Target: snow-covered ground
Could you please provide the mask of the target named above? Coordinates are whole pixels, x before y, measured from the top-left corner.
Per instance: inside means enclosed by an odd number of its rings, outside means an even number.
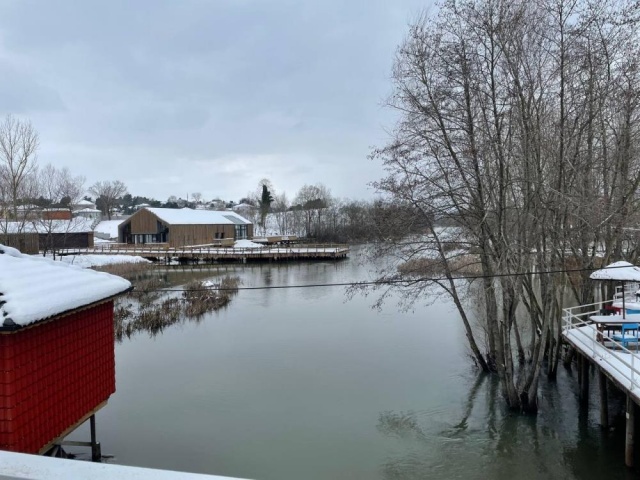
[[[102,221],[95,226],[94,232],[106,235],[108,235],[110,239],[118,239],[118,228],[119,224],[123,222],[123,219],[119,219],[117,220],[108,220]]]
[[[114,264],[133,263],[152,263],[149,261],[139,256],[117,255],[94,255],[88,254],[86,255],[71,255],[59,257],[57,258],[62,262],[85,268]]]
[[[250,248],[261,248],[265,247],[261,244],[250,241],[251,240],[239,240],[235,242],[234,247],[235,248],[245,248],[243,249]]]

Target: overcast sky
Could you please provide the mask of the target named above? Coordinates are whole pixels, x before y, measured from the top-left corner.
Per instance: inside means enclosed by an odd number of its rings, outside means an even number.
[[[216,197],[237,201],[266,177],[272,181],[277,192],[286,191],[291,199],[303,184],[325,183],[337,197],[372,198],[374,193],[366,184],[382,176],[382,167],[367,158],[371,146],[384,144],[394,115],[381,105],[391,90],[390,75],[394,52],[406,33],[408,23],[430,4],[429,0],[107,0],[5,1],[0,2],[0,114],[12,113],[31,120],[40,135],[39,163],[65,166],[87,178],[87,186],[98,180],[121,179],[133,194],[161,199],[201,192],[207,200]]]

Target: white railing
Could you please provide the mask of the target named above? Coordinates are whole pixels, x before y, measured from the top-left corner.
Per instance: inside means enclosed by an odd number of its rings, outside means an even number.
[[[181,247],[169,247],[164,244],[104,244],[90,248],[66,249],[59,252],[65,254],[88,254],[92,253],[103,254],[153,254],[161,256],[179,256],[183,255],[196,256],[208,256],[212,255],[221,257],[242,255],[255,257],[266,256],[271,256],[275,254],[286,254],[290,255],[315,253],[334,254],[347,253],[350,247],[345,244],[312,244],[289,246],[271,246],[256,248],[215,247],[203,246]]]
[[[624,293],[625,299],[631,298],[634,302],[636,297],[636,293],[640,289],[640,285],[636,282],[626,282],[624,285]],[[622,286],[618,284],[615,288],[614,299],[622,299]]]
[[[592,358],[598,358],[607,365],[607,370],[613,370],[622,376],[628,383],[630,390],[640,387],[640,359],[636,358],[640,353],[637,349],[633,352],[603,332],[598,332],[594,323],[589,321],[589,316],[600,313],[601,302],[592,304],[563,309],[563,332],[566,338],[570,331],[580,336],[582,344],[590,349]],[[615,350],[604,345],[608,341]],[[589,311],[577,313],[575,311],[589,309]],[[619,368],[621,363],[625,368]],[[636,347],[640,347],[636,341]]]

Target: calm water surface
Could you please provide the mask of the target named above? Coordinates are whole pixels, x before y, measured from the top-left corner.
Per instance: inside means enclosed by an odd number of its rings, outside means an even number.
[[[619,418],[613,431],[602,432],[597,423],[597,406],[587,415],[578,415],[576,384],[563,369],[558,385],[544,387],[541,412],[535,419],[505,413],[496,383],[490,378],[478,377],[467,358],[461,323],[451,304],[440,302],[427,306],[417,305],[413,312],[401,313],[392,301],[380,313],[369,308],[373,299],[360,297],[347,302],[342,287],[240,291],[228,309],[168,329],[153,339],[143,333],[116,345],[117,391],[97,417],[98,433],[104,453],[114,455],[113,463],[268,480],[307,479],[572,479],[631,478],[623,464],[623,428]],[[204,279],[231,272],[241,276],[244,286],[281,285],[341,282],[367,279],[367,271],[352,259],[341,262],[237,266],[191,270],[176,269],[162,275],[179,283],[194,275]],[[621,410],[620,400],[610,400],[612,413]],[[74,439],[88,435],[85,428],[74,434]]]

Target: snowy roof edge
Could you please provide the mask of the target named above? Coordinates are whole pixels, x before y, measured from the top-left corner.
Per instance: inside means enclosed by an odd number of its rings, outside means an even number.
[[[121,277],[103,272],[81,268],[48,259],[21,254],[18,250],[0,244],[0,331],[15,330],[89,308],[108,301],[133,289],[130,281]]]
[[[15,323],[10,315],[4,317],[3,323],[0,324],[0,332],[11,332],[38,325],[44,322],[51,321],[56,318],[70,315],[76,312],[88,309],[109,301],[117,297],[133,290],[135,286],[130,286],[130,287],[120,292],[90,303],[81,306],[73,307],[61,312],[53,314],[49,316],[25,325]],[[0,298],[2,295],[0,292]]]

